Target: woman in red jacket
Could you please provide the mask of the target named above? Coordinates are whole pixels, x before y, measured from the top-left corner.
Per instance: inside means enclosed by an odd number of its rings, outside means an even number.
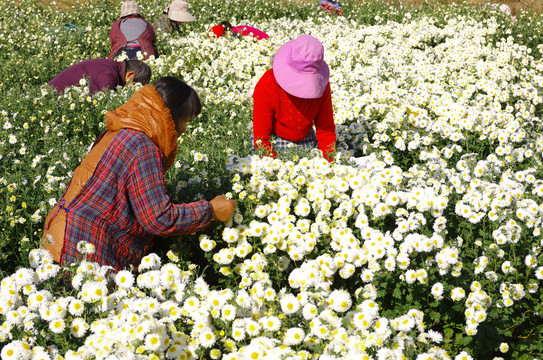
[[[253,93],[254,104],[253,113],[253,144],[255,148],[264,148],[271,157],[276,155],[274,148],[287,148],[293,145],[306,148],[317,147],[322,151],[324,157],[331,161],[335,152],[336,137],[329,80],[329,67],[324,61],[324,49],[319,40],[310,35],[303,35],[282,45],[275,55],[273,61],[273,68],[267,71],[258,82]],[[272,147],[272,139],[276,140]]]

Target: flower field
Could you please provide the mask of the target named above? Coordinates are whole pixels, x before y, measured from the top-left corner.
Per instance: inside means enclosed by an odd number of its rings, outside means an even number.
[[[188,202],[225,193],[238,201],[238,210],[230,221],[189,236],[167,239],[135,269],[114,272],[84,259],[93,247],[80,242],[81,262],[60,269],[39,246],[44,220],[97,135],[105,128],[104,113],[121,105],[140,87],[132,85],[90,96],[84,83],[59,96],[46,84],[58,73],[75,62],[109,55],[109,29],[118,16],[118,4],[103,0],[80,2],[70,12],[30,1],[0,0],[0,279],[0,359],[426,359],[543,359],[543,18],[529,13],[518,14],[515,21],[493,8],[455,5],[414,8],[387,6],[378,1],[342,1],[342,17],[319,12],[318,3],[217,0],[192,0],[191,9],[198,21],[183,27],[181,35],[157,35],[158,57],[147,60],[153,71],[152,81],[166,75],[178,76],[198,91],[205,109],[189,123],[175,164],[166,175],[172,201]],[[285,42],[307,32],[322,41],[328,66],[338,138],[336,162],[328,163],[318,153],[293,149],[273,159],[250,151],[253,89],[277,49]],[[207,38],[206,31],[222,20],[259,27],[271,37],[256,43],[247,38]],[[138,0],[145,18],[152,21],[159,17],[165,2]]]

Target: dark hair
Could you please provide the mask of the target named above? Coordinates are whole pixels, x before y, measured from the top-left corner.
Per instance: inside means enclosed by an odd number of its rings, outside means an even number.
[[[128,71],[135,71],[136,73],[133,79],[133,82],[138,82],[144,85],[148,84],[150,80],[151,76],[151,68],[145,63],[139,60],[125,60],[125,73]]]
[[[219,24],[222,25],[224,27],[225,31],[231,30],[233,27],[231,23],[227,21],[224,21]]]
[[[201,112],[202,107],[198,95],[194,89],[176,77],[166,76],[159,79],[153,83],[157,91],[161,96],[170,111],[175,122],[199,115]]]

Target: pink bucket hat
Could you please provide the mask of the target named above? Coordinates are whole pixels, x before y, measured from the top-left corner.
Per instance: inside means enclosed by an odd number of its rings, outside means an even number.
[[[310,35],[303,35],[295,39],[287,42],[280,47],[273,59],[273,72],[276,80],[280,87],[288,93],[296,97],[310,99],[321,97],[329,81],[329,75],[330,71],[328,66],[324,60],[324,50],[323,46],[318,39]]]

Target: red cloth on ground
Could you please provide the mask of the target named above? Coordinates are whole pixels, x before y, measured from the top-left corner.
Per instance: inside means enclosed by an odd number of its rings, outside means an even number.
[[[304,99],[292,96],[284,91],[278,84],[273,74],[273,69],[269,69],[261,78],[255,87],[253,95],[254,104],[253,111],[253,131],[255,148],[259,148],[258,140],[261,140],[261,146],[268,150],[269,156],[275,156],[270,140],[270,135],[273,133],[282,138],[292,141],[298,141],[304,138],[314,125],[316,129],[316,136],[319,149],[323,152],[323,156],[330,160],[335,148],[336,137],[330,85],[328,84],[322,96],[315,99]]]
[[[237,33],[242,36],[251,36],[259,40],[265,39],[269,38],[269,35],[264,32],[263,31],[256,28],[250,26],[240,25],[239,26],[233,27],[232,30],[233,32]]]

